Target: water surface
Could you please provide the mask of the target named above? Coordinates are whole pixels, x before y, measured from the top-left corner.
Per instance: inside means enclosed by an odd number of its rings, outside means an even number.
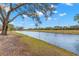
[[[39,39],[49,43],[57,46],[65,49],[69,51],[74,52],[74,53],[79,55],[79,35],[74,35],[70,34],[72,35],[68,34],[62,34],[48,33],[42,32],[38,32],[24,31],[16,31],[25,35],[26,35]]]

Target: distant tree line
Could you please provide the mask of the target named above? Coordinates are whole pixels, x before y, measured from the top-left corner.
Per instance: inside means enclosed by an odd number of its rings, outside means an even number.
[[[16,26],[16,27],[12,24],[8,24],[8,28],[9,26],[8,30],[11,31],[16,30],[16,31],[20,30],[18,31],[29,30],[79,30],[79,25],[67,26],[60,26],[48,27],[42,28],[44,27],[32,28],[24,29],[24,27],[20,26]],[[1,28],[1,24],[0,27]],[[0,29],[0,30],[1,30],[2,29]]]
[[[26,30],[79,30],[79,25],[75,25],[73,26],[56,26],[52,27],[40,28],[42,27],[38,28],[30,28]]]

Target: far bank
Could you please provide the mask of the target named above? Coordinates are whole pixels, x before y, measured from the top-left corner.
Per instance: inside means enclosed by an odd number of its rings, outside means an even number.
[[[79,34],[79,30],[26,30],[29,31],[42,32],[47,32],[52,33],[65,34],[77,34],[78,35]]]

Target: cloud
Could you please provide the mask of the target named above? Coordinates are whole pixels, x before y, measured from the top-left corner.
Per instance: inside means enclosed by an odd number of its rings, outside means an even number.
[[[27,15],[23,15],[24,18],[28,18],[28,16]]]
[[[64,4],[69,6],[73,6],[73,4],[71,3],[64,3]]]
[[[52,18],[50,17],[48,17],[48,20],[52,20]]]
[[[37,13],[40,17],[41,16],[44,14],[41,12],[37,11]]]
[[[58,11],[53,11],[53,13],[58,13]]]
[[[51,21],[53,19],[50,17],[48,17],[47,21]]]
[[[52,8],[55,7],[53,4],[51,6]]]
[[[68,14],[66,13],[63,13],[59,14],[59,16],[64,16]]]
[[[27,15],[23,15],[24,19],[29,19],[30,19]],[[29,20],[25,20],[27,21]]]

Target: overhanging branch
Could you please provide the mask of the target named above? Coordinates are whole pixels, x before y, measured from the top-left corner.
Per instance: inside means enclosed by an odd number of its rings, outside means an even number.
[[[16,8],[11,8],[11,10],[8,12],[7,17],[8,20],[11,13],[12,12],[22,6],[26,4],[24,3],[22,4],[21,4],[15,7]],[[10,4],[10,8],[12,6],[12,4]],[[15,16],[15,18],[16,18],[16,17]]]
[[[0,17],[1,22],[3,22],[2,18]]]
[[[23,3],[19,5],[14,8],[11,9],[11,11],[13,11],[26,4],[27,3]]]
[[[25,14],[25,12],[18,14],[9,21],[7,22],[10,23],[11,22],[19,16]]]

